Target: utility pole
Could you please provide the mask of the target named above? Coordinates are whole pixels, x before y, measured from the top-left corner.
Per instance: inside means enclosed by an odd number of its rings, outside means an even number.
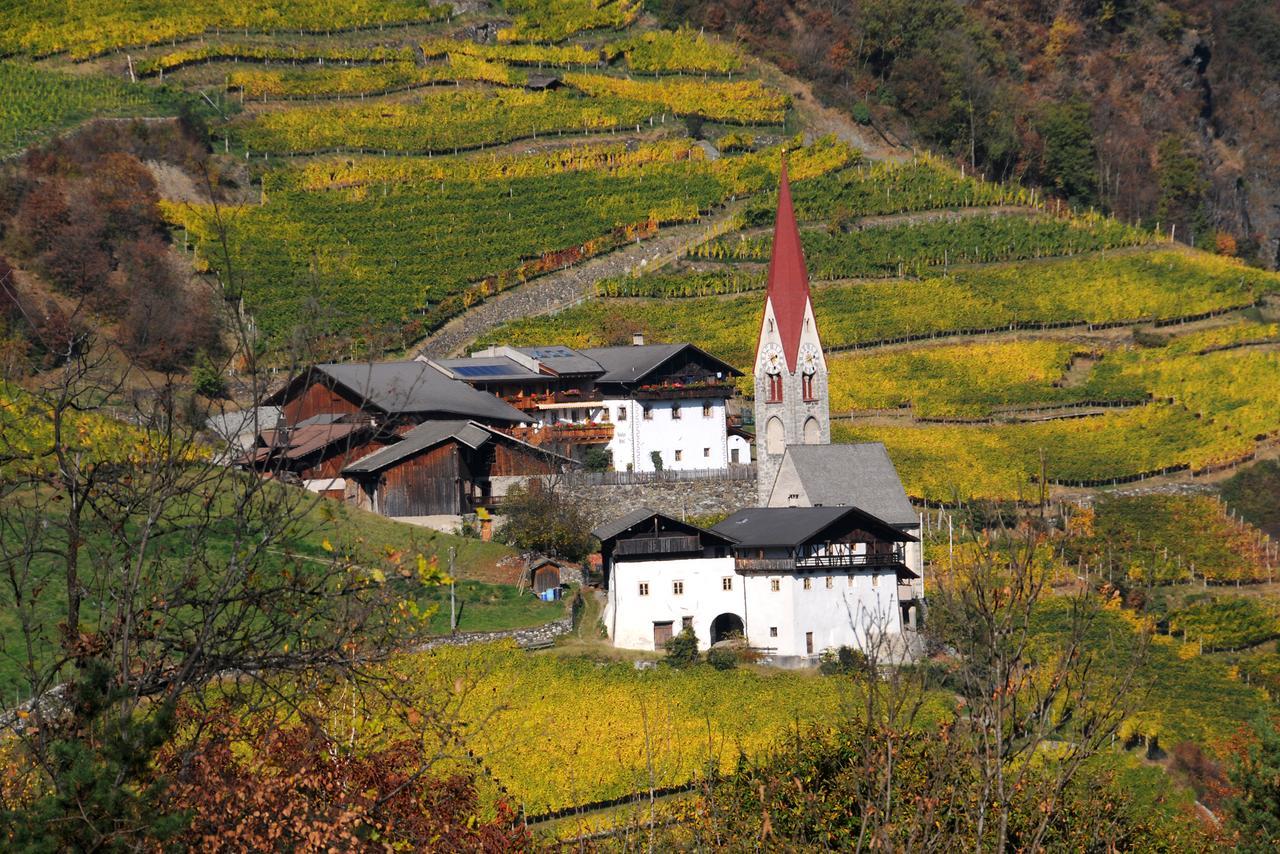
[[[454,578],[454,566],[456,551],[456,547],[451,546],[449,550],[450,601],[450,624],[451,634],[456,634],[456,582]]]

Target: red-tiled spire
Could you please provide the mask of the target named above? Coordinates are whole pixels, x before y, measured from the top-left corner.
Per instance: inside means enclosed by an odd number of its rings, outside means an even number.
[[[809,282],[799,233],[793,209],[785,156],[782,164],[772,252],[768,275],[767,295],[772,306],[788,369],[795,372],[806,307],[810,300]]]

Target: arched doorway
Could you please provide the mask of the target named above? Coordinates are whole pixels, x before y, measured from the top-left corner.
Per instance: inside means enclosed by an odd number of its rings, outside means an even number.
[[[716,617],[711,624],[711,645],[733,638],[741,638],[745,636],[745,630],[743,620],[735,614],[725,613]]]

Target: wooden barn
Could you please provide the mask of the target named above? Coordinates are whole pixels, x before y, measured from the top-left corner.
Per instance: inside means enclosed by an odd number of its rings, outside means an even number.
[[[267,398],[267,405],[280,407],[286,425],[294,426],[320,415],[367,416],[378,426],[403,431],[430,419],[467,419],[490,425],[507,426],[529,422],[528,416],[498,398],[445,375],[421,360],[378,363],[340,363],[318,364],[296,375],[281,389]]]
[[[496,505],[511,486],[532,476],[556,474],[575,464],[571,460],[529,444],[474,421],[428,421],[403,434],[398,442],[345,466],[342,473],[349,481],[349,496],[359,506],[392,517],[458,516]]]
[[[296,478],[309,488],[330,497],[342,499],[345,491],[341,473],[345,466],[395,442],[397,437],[378,429],[370,419],[351,416],[359,420],[348,420],[348,416],[332,415],[316,415],[290,428],[281,420],[274,428],[260,430],[253,445],[240,460],[241,464],[262,474],[284,478]]]

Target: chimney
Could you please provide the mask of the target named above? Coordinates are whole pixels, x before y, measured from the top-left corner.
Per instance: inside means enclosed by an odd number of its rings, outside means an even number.
[[[644,346],[645,343],[644,332],[634,332],[632,338],[632,346]]]

